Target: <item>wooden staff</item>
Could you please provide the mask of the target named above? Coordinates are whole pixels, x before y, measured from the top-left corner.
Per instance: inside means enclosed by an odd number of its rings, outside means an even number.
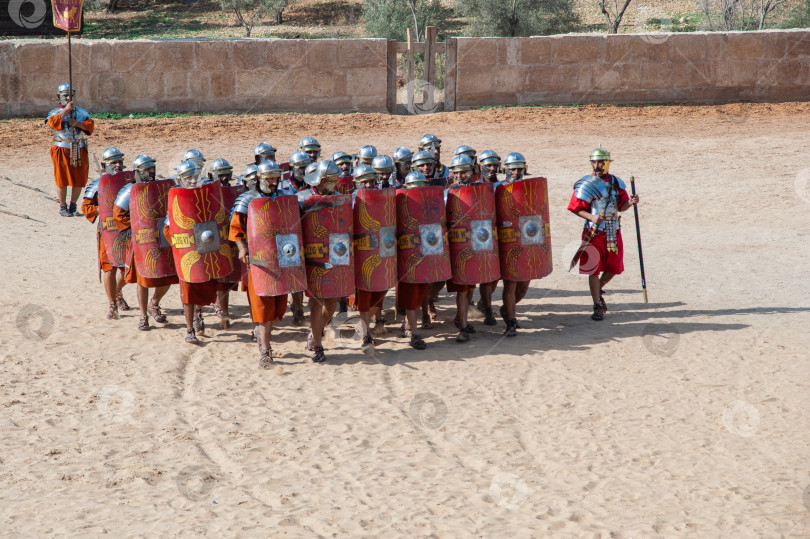
[[[640,226],[637,205],[633,204],[637,237],[639,257],[642,287],[644,302],[648,303],[645,273],[643,259],[642,244],[640,230]],[[631,176],[631,192],[634,197],[636,194],[635,183],[634,176]]]

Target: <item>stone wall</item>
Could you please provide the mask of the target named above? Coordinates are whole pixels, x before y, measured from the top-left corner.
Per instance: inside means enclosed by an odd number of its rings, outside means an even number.
[[[279,39],[90,41],[78,39],[72,43],[74,84],[78,92],[77,102],[91,111],[129,112],[184,112],[257,111],[344,112],[354,111],[386,112],[388,41],[380,39],[283,40]],[[43,114],[54,107],[56,88],[68,79],[66,39],[0,41],[0,117]]]
[[[448,62],[457,72],[448,76],[454,87],[446,89],[445,107],[449,110],[472,108],[487,105],[522,105],[600,103],[642,103],[665,102],[716,103],[740,101],[802,101],[810,99],[810,31],[763,31],[757,32],[610,35],[575,35],[521,38],[459,38],[448,44]]]
[[[765,31],[745,33],[640,34],[628,35],[574,35],[522,38],[449,38],[446,43],[445,111],[490,105],[538,105],[542,104],[773,101],[810,100],[810,31]],[[81,105],[95,112],[253,112],[276,111],[317,112],[393,112],[396,108],[396,42],[377,39],[280,40],[276,39],[90,41],[77,39],[73,44],[74,81]],[[67,80],[67,45],[65,40],[0,40],[0,117],[44,114],[54,106],[56,87]]]

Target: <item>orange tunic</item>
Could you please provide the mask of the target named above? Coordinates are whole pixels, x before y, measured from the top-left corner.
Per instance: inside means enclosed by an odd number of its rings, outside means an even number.
[[[211,280],[200,283],[191,283],[181,280],[176,276],[173,277],[179,281],[181,296],[181,301],[183,304],[204,305],[209,305],[215,303],[217,296],[217,280]],[[170,228],[167,223],[164,227],[164,235],[171,243],[171,237]]]
[[[388,291],[368,291],[357,289],[356,294],[356,306],[358,311],[362,312],[366,312],[370,311],[371,307],[378,307],[382,308],[383,302]]]
[[[70,149],[52,145],[50,149],[50,153],[54,168],[54,178],[57,187],[83,187],[87,184],[89,169],[89,164],[88,155],[86,147],[80,150],[81,160],[81,164],[77,167],[70,166]],[[48,119],[48,126],[53,130],[57,131],[61,129],[62,120],[58,114],[55,114]],[[94,126],[94,121],[88,118],[84,123],[87,135],[93,134]]]
[[[419,283],[419,284],[400,282],[397,286],[397,307],[409,310],[415,310],[421,307],[421,306],[430,286],[430,283]]]
[[[263,323],[282,320],[286,311],[288,296],[287,294],[275,296],[261,296],[256,294],[250,271],[247,271],[247,287],[246,287],[252,318],[255,323]],[[246,240],[246,214],[234,213],[230,223],[229,240],[233,241],[242,240]]]
[[[145,288],[155,288],[179,283],[179,278],[175,275],[158,278],[150,278],[139,275],[135,262],[134,249],[130,246],[128,249],[128,258],[126,266],[125,282],[130,284],[135,283]],[[123,231],[130,227],[130,212],[123,209],[116,205],[113,205],[113,217],[119,230]]]
[[[116,269],[111,264],[107,255],[105,245],[102,239],[100,228],[97,231],[98,266],[101,271],[106,272]],[[83,215],[93,224],[98,216],[98,200],[96,194],[92,199],[84,198],[81,206]]]

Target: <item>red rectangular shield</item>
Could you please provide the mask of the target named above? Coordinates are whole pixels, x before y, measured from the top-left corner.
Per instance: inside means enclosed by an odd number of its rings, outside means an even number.
[[[244,187],[240,185],[233,185],[229,186],[222,186],[221,190],[222,192],[223,205],[228,215],[230,215],[235,201],[238,196],[245,191]],[[223,281],[230,283],[238,283],[242,280],[243,264],[235,256],[234,261],[234,269],[230,274],[223,278]],[[236,243],[228,241],[234,253],[237,253]]]
[[[313,195],[306,199],[303,210],[302,229],[308,286],[306,295],[318,298],[332,298],[349,296],[355,292],[354,273],[354,254],[352,248],[353,217],[350,195],[337,195],[327,196]]]
[[[192,188],[173,188],[169,191],[168,198],[170,238],[176,270],[179,278],[186,282],[197,283],[223,278],[234,271],[236,254],[228,241],[229,215],[222,203],[221,183],[213,182]]]
[[[130,245],[130,239],[131,235],[129,230],[119,231],[113,217],[113,207],[119,191],[134,178],[134,171],[123,171],[115,174],[105,174],[100,178],[98,190],[100,229],[110,263],[114,266],[123,268],[127,264]]]
[[[380,189],[360,189],[355,192],[354,212],[354,254],[355,282],[358,289],[370,291],[384,291],[393,288],[397,281],[396,244],[396,190],[392,188]]]
[[[527,281],[545,277],[553,271],[552,262],[547,184],[546,178],[535,177],[497,186],[495,193],[501,273],[504,279],[516,281]]]
[[[478,183],[448,190],[446,205],[450,255],[453,283],[469,285],[494,281],[500,278],[500,274],[494,191],[491,184]]]
[[[176,275],[171,247],[163,234],[164,224],[168,206],[168,192],[175,184],[170,180],[159,180],[146,183],[136,183],[132,186],[130,194],[130,211],[134,254],[136,267],[139,274],[148,278],[159,278]]]
[[[355,189],[355,185],[352,176],[348,176],[339,178],[336,187],[336,191],[342,194],[347,194],[352,193]]]
[[[397,257],[398,277],[403,283],[433,283],[447,280],[451,277],[450,256],[448,241],[444,197],[444,188],[440,186],[402,189],[397,191],[397,232],[398,250]]]
[[[298,201],[296,195],[285,195],[274,198],[264,197],[253,199],[248,207],[247,230],[247,239],[250,252],[250,270],[256,295],[264,296],[276,296],[305,290],[307,286],[306,273],[304,263],[302,234]]]

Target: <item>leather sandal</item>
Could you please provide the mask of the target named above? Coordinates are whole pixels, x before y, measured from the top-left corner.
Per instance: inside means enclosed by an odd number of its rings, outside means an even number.
[[[326,357],[325,355],[323,346],[315,346],[314,349],[314,353],[312,357],[312,361],[316,363],[321,363],[326,361]]]
[[[117,306],[115,303],[109,304],[109,308],[106,317],[109,320],[118,320],[119,316]]]
[[[150,300],[150,304],[147,311],[151,314],[155,321],[159,323],[166,323],[167,319],[165,315],[161,310],[158,304],[156,304]]]
[[[140,317],[138,328],[138,329],[142,331],[146,331],[150,329],[148,315],[144,315]]]

